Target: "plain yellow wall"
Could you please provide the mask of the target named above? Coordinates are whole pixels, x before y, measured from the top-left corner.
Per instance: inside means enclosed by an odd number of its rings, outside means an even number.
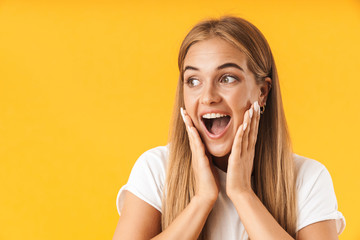
[[[195,23],[205,18],[231,14],[243,17],[254,23],[268,39],[277,62],[286,114],[296,153],[315,159],[325,164],[332,176],[340,210],[346,216],[347,226],[340,240],[360,239],[360,229],[358,224],[360,187],[359,175],[360,159],[358,154],[360,130],[359,84],[360,56],[360,1],[233,1],[229,0],[183,1],[6,1],[2,0],[0,5],[0,239],[111,239],[118,219],[115,203],[117,191],[126,182],[132,167],[139,155],[150,148],[167,143],[168,129],[178,75],[177,64],[177,52],[184,36]]]

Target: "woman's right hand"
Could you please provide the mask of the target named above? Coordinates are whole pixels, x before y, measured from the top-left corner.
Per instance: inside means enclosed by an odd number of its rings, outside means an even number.
[[[218,174],[211,160],[211,156],[206,153],[205,147],[203,143],[197,130],[193,124],[191,117],[188,115],[186,111],[181,108],[181,114],[183,118],[187,131],[189,139],[190,146],[192,154],[192,165],[195,177],[196,185],[195,196],[212,205],[214,204],[218,196],[219,190],[220,189],[219,185]]]

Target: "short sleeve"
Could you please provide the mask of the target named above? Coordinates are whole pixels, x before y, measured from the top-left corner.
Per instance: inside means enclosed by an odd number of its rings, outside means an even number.
[[[119,191],[117,197],[116,204],[119,215],[121,215],[121,209],[122,209],[125,196],[125,192],[128,191],[132,193],[156,209],[161,212],[162,199],[164,182],[165,178],[165,168],[167,157],[167,147],[158,147],[148,151],[141,155],[135,163],[131,171],[128,181]]]
[[[308,159],[302,159],[300,169],[298,172],[297,186],[298,192],[298,222],[297,231],[313,223],[326,220],[335,219],[336,221],[337,231],[338,235],[341,234],[345,227],[345,219],[341,212],[338,211],[338,205],[331,177],[327,169],[320,163],[314,160]]]

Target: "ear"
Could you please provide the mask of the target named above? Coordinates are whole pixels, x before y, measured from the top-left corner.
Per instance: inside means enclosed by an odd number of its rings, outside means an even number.
[[[264,80],[264,81],[260,86],[260,90],[259,101],[258,101],[260,106],[262,106],[266,105],[267,98],[270,91],[272,85],[272,81],[270,77],[266,77]]]

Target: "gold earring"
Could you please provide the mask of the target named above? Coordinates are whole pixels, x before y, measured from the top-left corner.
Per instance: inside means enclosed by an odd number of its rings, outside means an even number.
[[[260,106],[260,113],[263,114],[264,113],[266,104],[262,105],[264,106]]]

